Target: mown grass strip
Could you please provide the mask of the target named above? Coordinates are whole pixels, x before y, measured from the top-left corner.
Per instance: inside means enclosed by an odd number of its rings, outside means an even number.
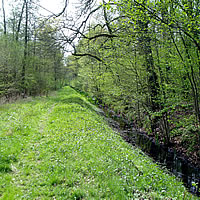
[[[24,101],[14,104],[8,104],[0,107],[0,177],[0,199],[79,199],[137,199],[198,199],[188,193],[182,184],[173,177],[165,173],[145,155],[138,149],[132,147],[128,144],[108,126],[101,116],[96,114],[97,108],[89,103],[85,98],[69,87],[67,87],[48,98],[38,98],[31,101]]]

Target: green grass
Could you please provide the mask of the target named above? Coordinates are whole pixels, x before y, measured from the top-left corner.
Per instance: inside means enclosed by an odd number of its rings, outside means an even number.
[[[65,87],[54,95],[48,98],[38,98],[31,100],[18,102],[15,104],[8,104],[0,106],[0,199],[16,200],[17,199],[82,199],[135,199],[133,200],[142,199],[198,199],[186,191],[182,183],[162,170],[138,149],[132,147],[121,139],[106,123],[100,115],[96,114],[97,108],[91,104],[82,96],[69,87]]]

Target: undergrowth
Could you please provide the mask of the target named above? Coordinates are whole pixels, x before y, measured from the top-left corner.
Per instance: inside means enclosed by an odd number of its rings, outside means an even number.
[[[6,199],[10,200],[21,199],[124,199],[132,199],[136,200],[149,199],[186,199],[196,199],[198,198],[188,193],[182,183],[172,176],[165,172],[140,150],[124,142],[122,138],[109,127],[102,117],[97,114],[98,108],[88,102],[85,98],[69,87],[65,87],[54,96],[43,98],[37,98],[27,101],[21,101],[14,104],[8,104],[0,106],[0,199]]]

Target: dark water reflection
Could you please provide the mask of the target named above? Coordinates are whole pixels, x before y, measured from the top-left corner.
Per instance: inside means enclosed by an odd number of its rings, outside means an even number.
[[[157,144],[153,141],[147,136],[141,133],[134,131],[130,131],[126,132],[127,136],[130,137],[134,138],[134,140],[135,144],[141,148],[144,152],[150,156],[157,162],[161,165],[165,167],[176,176],[181,179],[190,192],[199,196],[200,196],[200,169],[193,165],[188,161],[180,155],[170,148],[167,148]]]
[[[169,148],[162,146],[154,141],[149,137],[145,134],[137,131],[126,123],[126,121],[121,118],[117,118],[112,116],[108,114],[105,116],[105,112],[103,117],[106,117],[109,123],[111,126],[119,131],[124,139],[128,142],[141,148],[144,152],[155,160],[155,162],[159,163],[162,167],[166,168],[177,177],[180,178],[188,190],[190,192],[198,196],[200,196],[200,168],[197,167],[191,163],[185,158],[179,154],[175,152],[176,151],[171,148]]]

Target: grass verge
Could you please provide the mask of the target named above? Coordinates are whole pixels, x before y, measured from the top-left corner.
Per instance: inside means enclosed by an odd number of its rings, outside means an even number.
[[[148,157],[139,150],[129,145],[106,124],[102,117],[96,114],[97,108],[88,102],[85,98],[69,87],[66,87],[49,98],[37,98],[33,100],[19,102],[15,104],[8,104],[0,106],[0,199],[67,199],[142,199],[186,199],[199,199],[187,192],[184,186],[174,177],[164,172]]]

